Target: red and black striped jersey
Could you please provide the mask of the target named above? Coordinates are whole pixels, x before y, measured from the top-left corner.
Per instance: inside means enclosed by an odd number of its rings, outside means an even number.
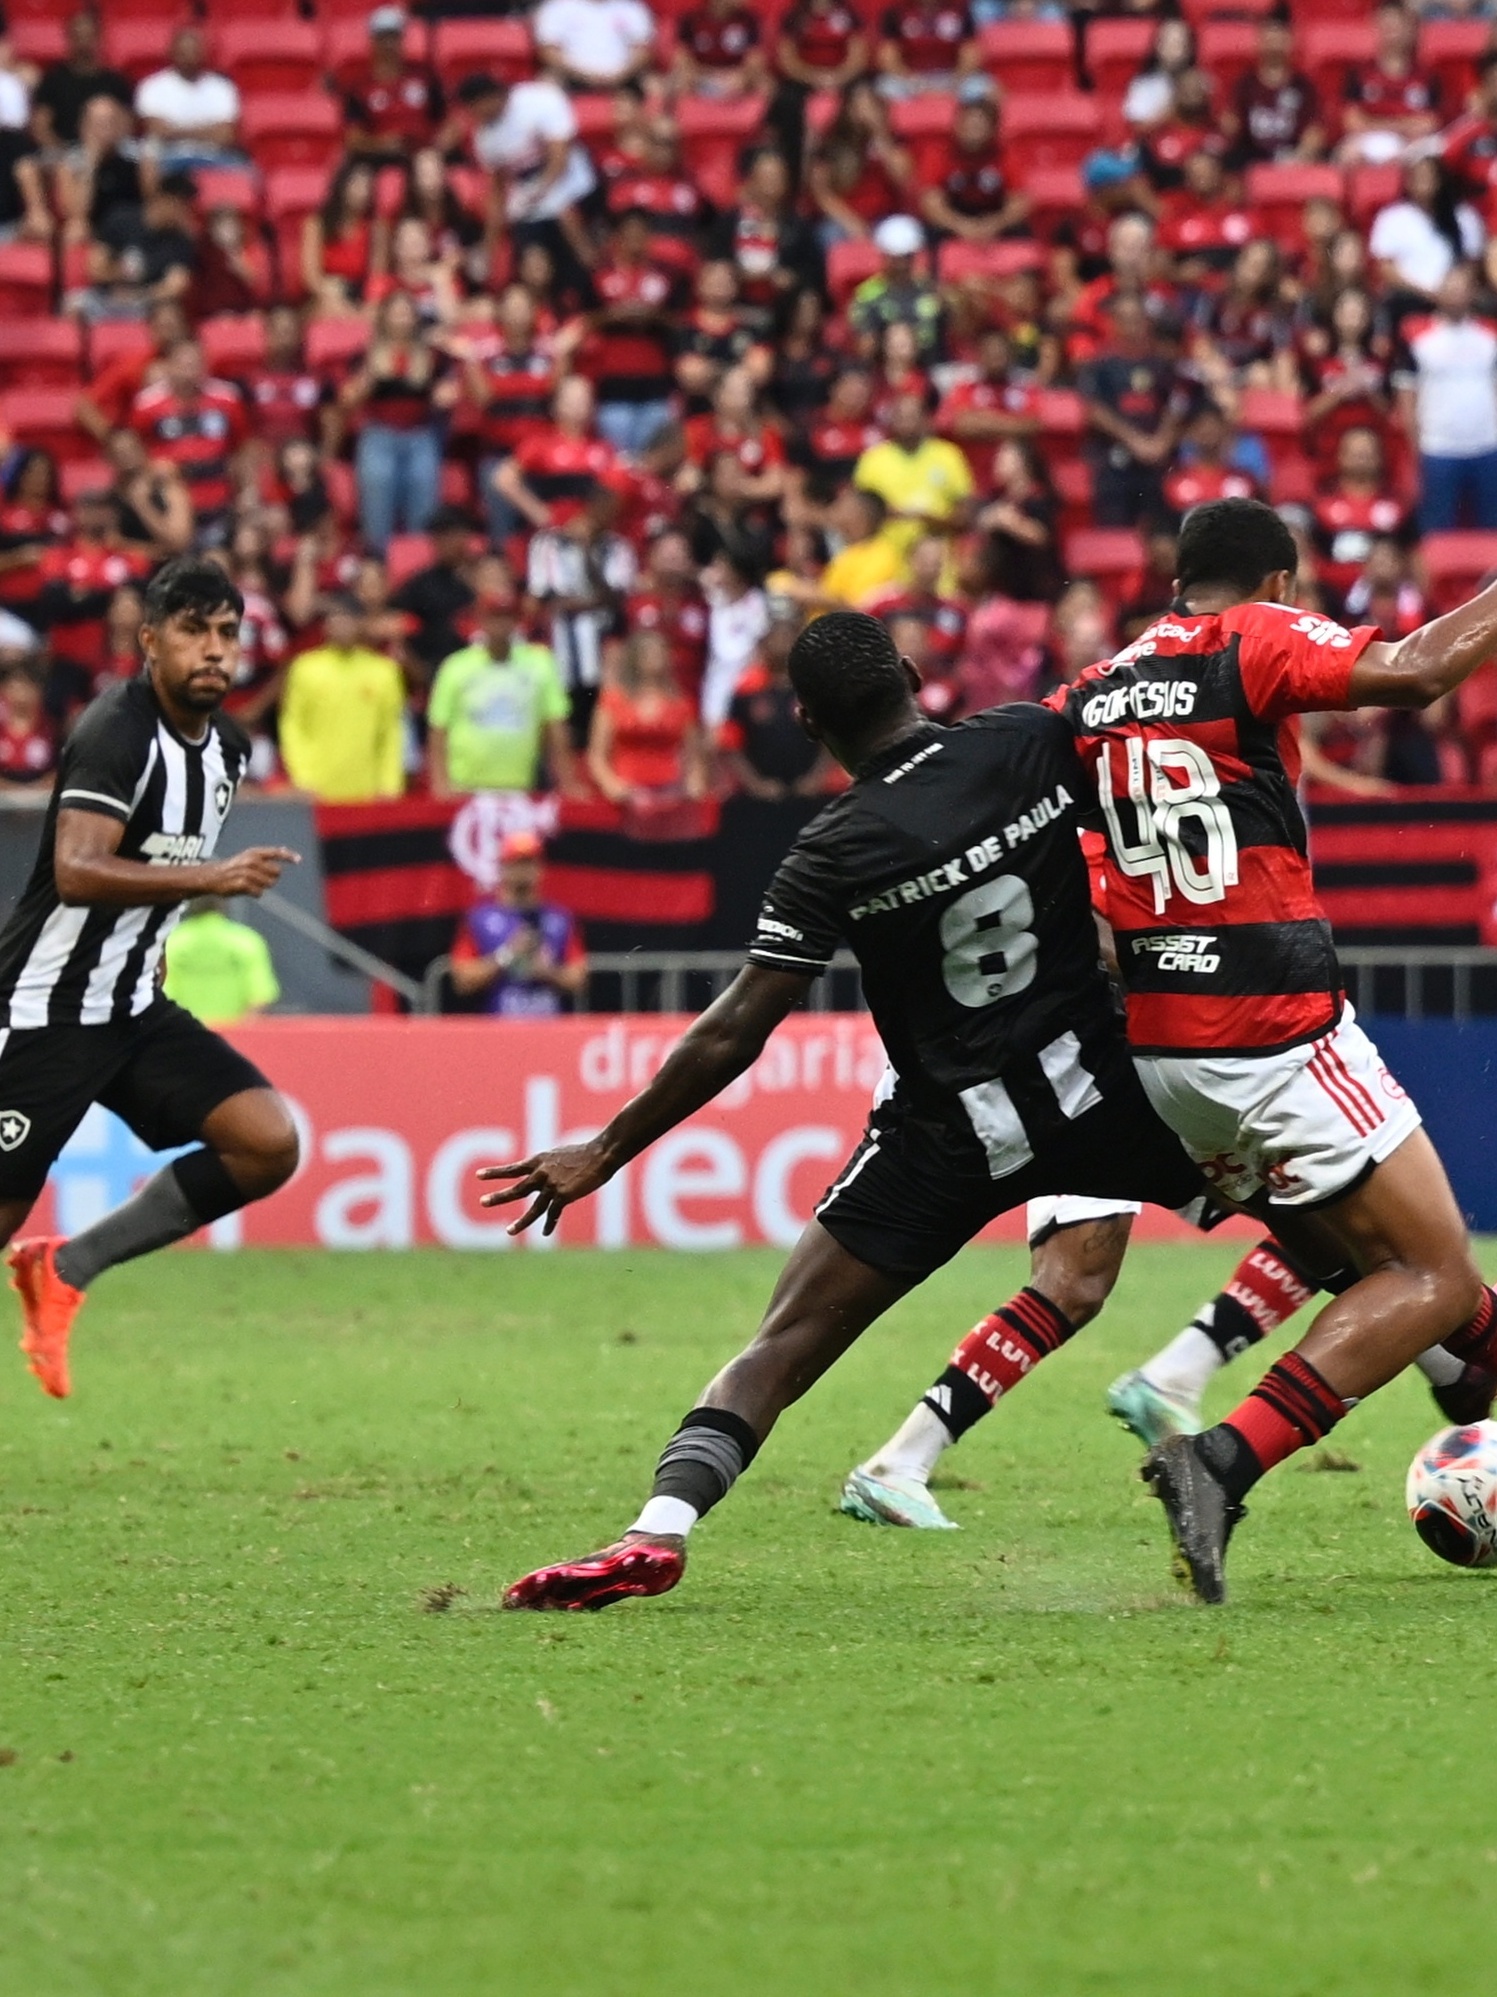
[[[1129,1038],[1136,1052],[1267,1053],[1325,1033],[1341,1014],[1341,982],[1331,932],[1313,888],[1304,821],[1294,792],[1300,759],[1290,716],[1345,707],[1352,666],[1379,632],[1368,626],[1349,631],[1319,614],[1258,602],[1214,614],[1170,613],[1114,658],[1088,669],[1047,703],[1068,717],[1096,790],[1107,841],[1107,902],[1127,997]]]
[[[164,381],[149,385],[135,398],[129,424],[141,437],[150,455],[170,461],[183,477],[199,514],[223,511],[234,497],[229,463],[249,434],[242,398],[231,383],[210,378],[195,398],[179,398]]]

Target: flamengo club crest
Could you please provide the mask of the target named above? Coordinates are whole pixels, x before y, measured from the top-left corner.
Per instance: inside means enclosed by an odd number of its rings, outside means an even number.
[[[32,1128],[31,1119],[23,1113],[12,1110],[0,1110],[0,1150],[7,1153],[14,1152],[24,1143]]]

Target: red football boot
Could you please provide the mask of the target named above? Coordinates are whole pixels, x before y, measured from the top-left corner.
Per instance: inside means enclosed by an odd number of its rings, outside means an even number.
[[[680,1581],[687,1561],[684,1540],[631,1536],[582,1559],[546,1567],[519,1579],[505,1592],[502,1605],[506,1610],[598,1610],[626,1598],[655,1596],[668,1592]]]
[[[13,1243],[6,1257],[11,1271],[10,1283],[21,1299],[24,1328],[20,1346],[33,1373],[48,1394],[63,1399],[71,1393],[67,1357],[70,1329],[86,1295],[64,1281],[55,1268],[54,1251],[63,1244],[63,1237],[37,1237]]]

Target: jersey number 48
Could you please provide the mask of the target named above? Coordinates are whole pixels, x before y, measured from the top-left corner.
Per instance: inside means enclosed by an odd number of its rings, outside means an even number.
[[[1196,906],[1220,901],[1238,880],[1238,851],[1235,833],[1214,765],[1204,748],[1186,740],[1131,737],[1102,745],[1097,774],[1099,797],[1107,824],[1111,856],[1123,876],[1152,881],[1155,915],[1162,914],[1175,890]],[[1133,838],[1125,832],[1119,807],[1120,795],[1132,803],[1136,824]],[[1113,751],[1126,755],[1125,785],[1121,794],[1114,785]]]

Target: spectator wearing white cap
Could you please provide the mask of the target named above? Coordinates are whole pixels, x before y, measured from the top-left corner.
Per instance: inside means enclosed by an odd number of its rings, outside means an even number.
[[[347,150],[376,162],[401,163],[435,141],[443,119],[443,95],[436,76],[425,64],[408,60],[403,43],[409,17],[400,5],[387,4],[376,7],[368,19],[369,45],[367,56],[343,67],[336,78],[348,125]]]
[[[919,221],[907,214],[886,217],[874,231],[874,243],[883,258],[882,268],[856,288],[851,303],[848,317],[862,357],[871,361],[877,356],[885,329],[894,324],[908,324],[914,331],[922,360],[937,354],[942,330],[942,307],[940,293],[920,264],[925,247],[925,233]]]
[[[169,65],[145,78],[136,91],[134,108],[147,139],[155,142],[162,164],[176,168],[211,167],[238,160],[239,93],[230,79],[207,69],[203,33],[189,25],[178,30],[171,40]]]
[[[558,82],[571,89],[584,92],[603,92],[615,89],[639,75],[649,63],[655,37],[655,22],[642,0],[544,0],[533,20],[535,39],[543,65]]]

